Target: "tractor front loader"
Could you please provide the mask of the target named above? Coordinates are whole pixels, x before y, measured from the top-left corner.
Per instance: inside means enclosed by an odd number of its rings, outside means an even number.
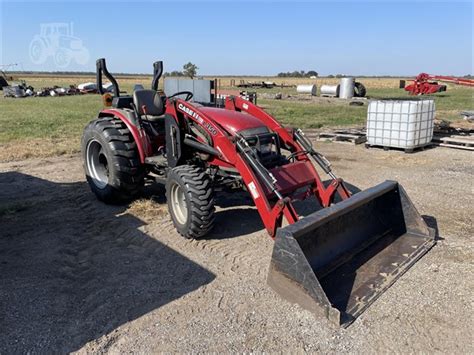
[[[158,83],[163,69],[162,62],[155,62],[151,90],[137,89],[129,96],[120,96],[119,84],[108,71],[103,58],[97,62],[97,87],[102,89],[102,74],[113,84],[113,94],[104,100],[108,106],[85,129],[82,142],[85,173],[90,186],[99,199],[107,203],[126,201],[138,195],[147,176],[165,185],[169,213],[178,233],[187,238],[200,238],[210,232],[214,223],[214,195],[223,188],[247,190],[252,198],[268,233],[275,241],[268,279],[269,285],[285,298],[341,325],[348,325],[371,303],[435,244],[434,231],[427,226],[400,185],[392,180],[353,195],[343,181],[334,174],[327,159],[317,152],[301,130],[285,128],[258,106],[238,97],[228,97],[223,108],[207,106],[192,101],[193,92],[180,92],[168,97],[158,91]],[[313,197],[320,209],[303,218],[298,215],[293,202]],[[322,180],[317,170],[329,176],[329,183]]]

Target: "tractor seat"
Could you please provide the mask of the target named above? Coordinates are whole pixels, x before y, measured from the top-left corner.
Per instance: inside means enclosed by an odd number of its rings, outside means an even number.
[[[133,94],[133,102],[136,109],[141,118],[151,121],[158,121],[164,118],[165,108],[163,101],[157,91],[153,90],[139,89],[141,90],[135,90]]]

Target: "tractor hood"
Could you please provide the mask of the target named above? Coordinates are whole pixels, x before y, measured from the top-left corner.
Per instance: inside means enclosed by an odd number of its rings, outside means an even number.
[[[253,129],[262,127],[266,127],[261,121],[254,117],[246,113],[217,108],[203,107],[199,109],[209,117],[214,120],[231,134],[237,133],[241,131]]]

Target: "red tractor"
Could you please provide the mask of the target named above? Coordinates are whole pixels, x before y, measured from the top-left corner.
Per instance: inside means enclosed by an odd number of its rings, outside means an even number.
[[[85,128],[82,143],[85,173],[90,186],[99,199],[107,203],[126,201],[139,195],[147,176],[165,185],[170,216],[178,232],[186,238],[199,238],[211,232],[215,219],[214,194],[223,188],[246,190],[252,198],[268,233],[276,241],[268,278],[269,284],[283,296],[346,326],[414,263],[434,245],[434,232],[424,222],[398,183],[390,180],[353,195],[342,179],[335,176],[326,158],[316,151],[300,129],[286,129],[261,108],[239,97],[227,97],[223,108],[202,105],[192,101],[193,92],[179,92],[167,97],[158,91],[158,83],[163,70],[162,62],[155,62],[151,89],[136,89],[132,95],[121,96],[117,82],[107,69],[104,58],[97,61],[97,87],[102,89],[102,74],[113,84],[113,97],[106,108]],[[312,198],[319,210],[303,218],[298,215],[292,202]],[[321,179],[318,170],[328,175],[330,179],[326,183]],[[289,225],[282,227],[284,217]],[[341,202],[336,203],[336,194]]]

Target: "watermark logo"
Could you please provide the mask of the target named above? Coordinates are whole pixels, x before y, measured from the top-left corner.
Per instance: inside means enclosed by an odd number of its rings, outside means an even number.
[[[40,33],[34,36],[29,47],[29,54],[31,62],[35,64],[43,64],[48,60],[52,60],[58,68],[67,68],[73,61],[80,65],[84,65],[88,63],[90,57],[88,49],[83,45],[83,41],[79,38],[74,36],[73,31],[73,23],[45,23],[40,25]]]

